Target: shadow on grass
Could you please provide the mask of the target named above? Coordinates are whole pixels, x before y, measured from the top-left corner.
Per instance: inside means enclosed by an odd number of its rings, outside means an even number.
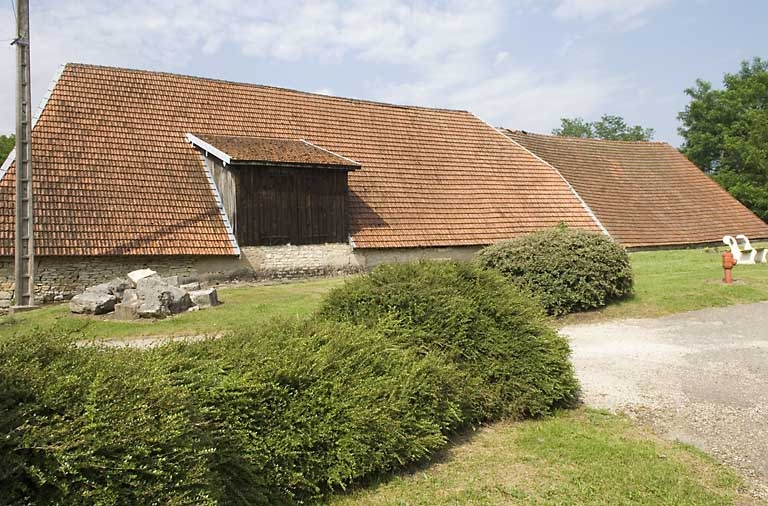
[[[447,445],[433,454],[428,458],[421,461],[412,463],[395,471],[376,474],[354,482],[344,489],[330,491],[327,498],[342,498],[353,495],[362,491],[375,491],[378,487],[386,485],[395,479],[406,479],[419,473],[426,472],[435,466],[448,463],[458,449],[473,442],[479,434],[481,429],[493,423],[489,423],[475,427],[471,427],[449,436]]]

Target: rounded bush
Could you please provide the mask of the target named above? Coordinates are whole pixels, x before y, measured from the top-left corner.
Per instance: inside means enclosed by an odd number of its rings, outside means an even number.
[[[507,416],[541,415],[547,413],[555,406],[569,405],[575,400],[577,385],[569,358],[568,342],[547,326],[540,308],[493,271],[485,271],[469,263],[447,262],[420,262],[379,266],[369,275],[351,280],[328,295],[319,312],[322,318],[351,322],[377,329],[395,345],[404,346],[424,355],[438,355],[453,363],[464,376],[462,403],[463,420],[467,423],[475,423]]]
[[[222,489],[223,504],[291,504],[318,499],[331,490],[345,487],[350,482],[426,459],[447,444],[447,435],[461,425],[460,399],[461,377],[453,366],[438,357],[423,357],[406,348],[391,346],[377,331],[342,323],[313,319],[302,322],[279,321],[249,335],[165,349],[161,354],[173,376],[188,390],[205,416],[216,452],[210,465]]]
[[[564,227],[557,227],[510,240],[497,243],[481,250],[477,255],[477,259],[483,268],[499,271],[517,287],[530,293],[539,299],[549,314],[558,315],[598,308],[633,293],[633,278],[631,266],[625,249],[604,236]]]

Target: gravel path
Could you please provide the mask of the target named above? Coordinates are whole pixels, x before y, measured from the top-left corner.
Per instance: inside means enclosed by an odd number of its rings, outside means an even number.
[[[768,501],[768,302],[692,312],[656,319],[626,320],[596,324],[567,326],[560,331],[571,339],[574,363],[583,388],[583,399],[587,405],[626,413],[650,425],[662,436],[692,444],[737,469],[754,485],[754,495]]]
[[[196,342],[208,339],[219,339],[223,334],[199,334],[197,335],[191,335],[164,337],[160,336],[139,337],[125,338],[113,338],[91,341],[82,341],[77,344],[84,345],[90,345],[94,343],[109,348],[131,348],[146,349],[174,342]]]

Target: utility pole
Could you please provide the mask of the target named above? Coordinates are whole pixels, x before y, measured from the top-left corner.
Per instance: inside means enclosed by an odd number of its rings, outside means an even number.
[[[30,72],[29,0],[17,0],[17,39],[12,43],[16,45],[17,61],[16,131],[15,176],[16,190],[15,264],[15,309],[22,310],[34,306],[34,245],[33,232],[34,226],[32,180],[31,107]]]

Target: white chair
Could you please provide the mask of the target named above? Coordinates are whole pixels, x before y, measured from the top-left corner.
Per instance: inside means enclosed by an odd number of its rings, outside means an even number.
[[[741,234],[736,236],[736,240],[742,242],[741,251],[755,251],[756,253],[754,257],[754,263],[767,263],[766,255],[768,254],[768,249],[759,250],[755,250],[752,246],[747,236]]]
[[[742,235],[736,236],[743,239],[745,247],[742,251],[739,246],[737,239],[729,235],[723,236],[723,243],[728,245],[738,265],[747,265],[756,263],[756,261],[764,263],[766,262],[766,250],[761,251],[759,255],[756,250],[752,249],[746,236]]]

